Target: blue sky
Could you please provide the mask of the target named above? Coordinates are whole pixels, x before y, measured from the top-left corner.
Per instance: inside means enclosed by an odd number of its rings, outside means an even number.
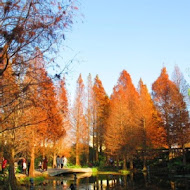
[[[66,33],[66,39],[64,49],[60,54],[62,58],[58,61],[63,64],[67,62],[75,56],[75,58],[67,78],[68,90],[72,97],[75,92],[75,88],[76,80],[81,72],[84,82],[90,72],[93,78],[98,74],[108,95],[110,95],[113,87],[116,83],[121,71],[124,69],[128,71],[136,88],[140,77],[151,90],[151,84],[157,79],[160,74],[162,67],[166,66],[170,77],[175,65],[179,66],[187,81],[190,81],[190,77],[188,77],[188,68],[190,68],[190,6],[190,0],[120,0],[116,1],[110,0],[81,0],[76,21],[73,26],[72,30]]]

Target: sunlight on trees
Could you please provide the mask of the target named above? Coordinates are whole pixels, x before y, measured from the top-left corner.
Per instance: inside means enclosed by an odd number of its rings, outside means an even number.
[[[110,97],[108,96],[98,75],[93,80],[90,73],[85,86],[81,74],[76,83],[76,92],[73,104],[69,101],[66,79],[58,74],[59,82],[51,78],[47,71],[47,65],[53,64],[53,60],[50,61],[64,37],[64,32],[71,27],[77,9],[75,0],[67,1],[33,0],[29,1],[12,1],[0,2],[0,9],[2,13],[0,19],[0,95],[0,155],[6,157],[9,165],[8,182],[10,187],[15,187],[17,183],[14,164],[25,157],[30,164],[29,177],[35,176],[36,162],[47,156],[49,161],[49,167],[56,167],[56,155],[68,155],[70,163],[77,165],[100,166],[108,166],[110,157],[125,169],[129,166],[132,171],[135,157],[142,161],[144,170],[146,170],[148,159],[153,159],[158,154],[151,154],[150,151],[164,148],[168,148],[170,152],[173,147],[181,148],[184,166],[186,162],[185,149],[190,141],[189,137],[190,133],[189,103],[188,91],[189,85],[178,68],[176,66],[171,81],[165,67],[161,70],[161,74],[153,84],[151,93],[141,78],[137,89],[133,83],[130,75],[126,70],[122,71]],[[50,50],[54,52],[47,56]],[[170,154],[170,158],[175,155]]]
[[[1,14],[0,19],[0,69],[1,85],[0,90],[1,114],[0,127],[2,151],[8,160],[9,166],[9,182],[10,188],[16,187],[16,181],[14,169],[14,162],[20,157],[24,157],[30,159],[30,176],[34,176],[34,165],[35,155],[38,150],[45,156],[45,147],[47,147],[47,143],[54,147],[54,156],[58,150],[55,147],[59,139],[65,135],[65,130],[63,126],[62,118],[58,109],[55,88],[53,82],[47,73],[45,66],[55,65],[53,61],[57,52],[65,37],[64,33],[72,26],[74,18],[75,12],[78,9],[76,0],[66,1],[59,0],[57,1],[46,0],[42,1],[30,0],[32,1],[0,1],[0,10]],[[40,147],[43,143],[43,149]]]
[[[29,176],[35,176],[35,160],[40,156],[44,157],[47,156],[51,161],[51,167],[56,167],[56,155],[61,154],[65,154],[75,159],[72,163],[79,165],[84,165],[87,161],[88,165],[104,163],[106,165],[111,157],[118,163],[122,161],[124,169],[127,169],[127,162],[133,170],[133,161],[137,157],[143,161],[143,169],[146,170],[146,166],[147,160],[152,159],[158,155],[150,153],[150,150],[164,148],[178,147],[182,149],[183,160],[186,164],[185,149],[190,140],[189,137],[190,128],[189,121],[189,113],[187,108],[188,100],[185,95],[189,92],[183,89],[188,85],[186,83],[179,83],[179,78],[183,75],[173,74],[174,82],[170,80],[165,67],[163,68],[159,77],[152,85],[152,97],[141,78],[137,90],[133,84],[130,75],[127,71],[123,70],[121,74],[110,98],[107,95],[103,87],[102,81],[96,76],[93,83],[90,74],[88,77],[86,89],[81,74],[77,80],[76,93],[74,103],[71,108],[68,99],[65,78],[61,79],[58,83],[54,82],[49,76],[44,66],[45,62],[42,56],[38,56],[25,68],[9,64],[1,79],[1,142],[3,155],[8,157],[9,169],[9,179],[12,185],[17,184],[14,171],[14,162],[21,157],[27,158],[30,162],[30,167]],[[15,75],[15,70],[23,70],[21,75]],[[175,156],[170,153],[170,157]]]

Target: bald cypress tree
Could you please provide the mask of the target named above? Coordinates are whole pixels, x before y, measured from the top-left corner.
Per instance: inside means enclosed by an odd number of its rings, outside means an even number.
[[[110,107],[110,112],[108,122],[108,126],[106,132],[106,136],[107,150],[112,154],[118,154],[124,161],[124,169],[126,169],[126,159],[128,158],[130,162],[130,168],[133,169],[133,158],[136,153],[136,149],[140,144],[140,136],[139,113],[139,97],[138,93],[133,84],[130,76],[127,71],[123,70],[121,73],[116,86],[114,88],[112,96],[111,94]]]
[[[146,86],[143,82],[140,78],[138,89],[139,94],[140,98],[140,108],[139,110],[140,114],[141,128],[142,130],[141,139],[142,137],[141,144],[143,152],[143,169],[146,170],[147,149],[154,148],[164,147],[165,143],[165,139],[166,135],[165,131],[163,127],[163,123],[162,121],[159,113],[154,105],[153,101],[149,92]]]
[[[75,130],[76,138],[75,144],[76,158],[76,165],[80,165],[80,157],[82,150],[81,146],[82,144],[82,137],[86,136],[84,132],[86,132],[84,128],[86,127],[86,122],[84,112],[85,94],[84,88],[85,88],[81,74],[80,73],[78,80],[77,79],[76,93],[74,102],[73,113],[73,126]]]
[[[102,153],[102,149],[104,145],[105,141],[104,137],[105,132],[106,122],[108,115],[109,99],[105,91],[102,83],[98,76],[98,74],[95,78],[95,79],[93,87],[93,104],[94,102],[93,109],[93,133],[94,135],[93,140],[94,148],[96,152],[95,156],[95,160],[98,161],[99,159],[99,151],[101,155]]]
[[[189,142],[188,141],[189,127],[189,117],[186,104],[184,100],[184,97],[175,83],[170,80],[165,67],[162,70],[160,75],[157,80],[153,83],[152,87],[153,93],[153,99],[155,104],[161,115],[166,133],[167,144],[170,150],[173,146],[179,146],[183,148],[184,151],[184,149],[185,143]],[[184,162],[185,164],[185,160],[184,158]]]

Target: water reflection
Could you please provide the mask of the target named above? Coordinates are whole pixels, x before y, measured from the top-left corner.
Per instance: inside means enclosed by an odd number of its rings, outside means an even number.
[[[79,174],[75,175],[71,174],[69,175],[56,177],[45,180],[40,184],[34,184],[34,186],[26,187],[25,186],[24,190],[28,189],[43,190],[66,190],[70,189],[72,183],[74,185],[75,189],[80,190],[114,190],[112,189],[121,190],[176,190],[186,190],[190,189],[190,176],[174,176],[162,175],[160,176],[151,174],[143,173],[139,173],[133,174],[133,173],[129,175],[115,175],[111,174],[91,176],[91,174]]]

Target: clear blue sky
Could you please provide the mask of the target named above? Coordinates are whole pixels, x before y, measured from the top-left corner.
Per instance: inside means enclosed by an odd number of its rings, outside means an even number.
[[[108,95],[112,94],[112,88],[117,82],[120,72],[124,69],[128,71],[136,88],[140,77],[151,90],[151,85],[157,78],[160,74],[162,67],[166,66],[170,77],[175,65],[179,66],[187,81],[190,81],[187,69],[190,68],[190,0],[120,0],[116,1],[110,0],[82,0],[79,9],[77,23],[74,23],[72,30],[66,33],[66,38],[64,50],[60,55],[64,58],[59,62],[64,63],[70,60],[77,54],[75,58],[78,62],[74,62],[71,67],[72,70],[67,77],[68,89],[72,97],[75,90],[76,81],[80,72],[85,82],[89,73],[91,73],[93,78],[98,74]]]

